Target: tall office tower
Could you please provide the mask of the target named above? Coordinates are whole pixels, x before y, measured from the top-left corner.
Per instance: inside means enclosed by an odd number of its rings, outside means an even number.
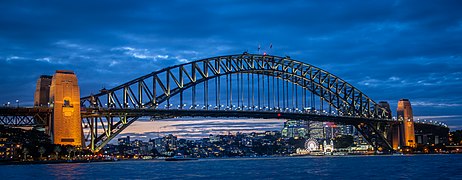
[[[313,138],[317,140],[320,140],[325,138],[324,131],[324,126],[323,122],[311,121],[309,123],[309,130],[310,138]]]
[[[42,75],[37,81],[36,89],[34,95],[34,106],[48,106],[50,92],[50,88],[52,80],[52,76],[44,75]]]
[[[82,137],[83,139],[82,132],[80,110],[80,93],[77,78],[73,71],[61,70],[57,70],[52,79],[50,90],[50,105],[53,109],[53,118],[51,126],[52,137],[53,143],[57,144],[79,146],[83,145]]]
[[[412,147],[416,147],[415,138],[414,126],[412,108],[409,100],[407,99],[402,99],[398,101],[397,116],[398,120],[402,120],[401,128],[403,137],[401,138],[403,141],[403,145],[406,146]]]
[[[354,131],[354,127],[351,125],[337,125],[337,126],[339,130],[339,135],[349,135],[353,136],[354,134],[353,135]]]
[[[284,127],[281,132],[282,136],[286,138],[291,138],[298,139],[302,138],[307,139],[309,136],[309,128],[308,121],[300,120],[288,120],[284,123]]]

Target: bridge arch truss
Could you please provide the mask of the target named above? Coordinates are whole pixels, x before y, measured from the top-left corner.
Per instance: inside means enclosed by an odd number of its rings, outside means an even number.
[[[81,98],[81,105],[86,111],[83,115],[84,128],[87,132],[86,139],[90,140],[89,147],[96,152],[129,125],[143,116],[150,116],[155,119],[189,115],[218,117],[222,115],[231,116],[239,116],[269,118],[282,114],[288,119],[310,119],[320,121],[328,121],[327,119],[353,125],[375,146],[390,149],[384,130],[384,124],[391,122],[391,114],[366,95],[353,86],[342,79],[326,71],[311,65],[285,57],[249,54],[245,53],[237,55],[221,56],[203,59],[169,67],[151,73],[110,89],[103,89],[97,94]]]

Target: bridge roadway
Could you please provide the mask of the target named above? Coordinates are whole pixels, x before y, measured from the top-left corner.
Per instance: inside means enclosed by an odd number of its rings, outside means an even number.
[[[365,122],[383,122],[388,123],[397,122],[396,120],[390,119],[386,120],[382,119],[367,119],[359,117],[338,116],[328,114],[310,113],[288,112],[258,111],[216,110],[173,109],[133,109],[87,108],[81,111],[82,118],[101,117],[119,117],[123,116],[128,117],[140,117],[144,116],[149,117],[161,118],[190,117],[224,117],[247,118],[276,119],[292,119],[323,122],[335,122],[343,124],[353,125]],[[0,124],[4,125],[21,126],[46,126],[51,118],[52,112],[52,108],[44,107],[0,107]],[[431,122],[421,121],[419,120],[414,123],[426,127],[449,128],[446,124],[435,121]]]
[[[25,126],[45,126],[51,121],[53,108],[43,107],[0,107],[0,124],[4,125]]]
[[[230,110],[208,110],[186,109],[122,109],[100,108],[83,108],[81,112],[81,118],[102,117],[140,117],[144,116],[149,117],[163,118],[186,117],[223,117],[246,118],[277,119],[290,119],[325,122],[336,122],[342,124],[356,125],[362,122],[396,122],[396,120],[376,119],[368,119],[360,117],[338,116],[329,114],[313,113],[291,112],[263,111]],[[25,126],[44,126],[48,124],[52,114],[52,108],[44,107],[6,107],[2,107],[0,110],[0,123],[4,125]]]
[[[327,114],[313,113],[291,112],[263,111],[228,110],[214,110],[180,109],[110,109],[104,108],[92,109],[88,108],[82,112],[82,118],[101,117],[101,116],[106,117],[135,117],[148,116],[160,118],[171,117],[225,117],[244,118],[279,119],[288,119],[312,121],[325,122],[334,122],[342,124],[354,125],[366,122],[396,122],[396,120],[388,119],[389,120],[381,119],[369,119],[358,117],[339,116]]]

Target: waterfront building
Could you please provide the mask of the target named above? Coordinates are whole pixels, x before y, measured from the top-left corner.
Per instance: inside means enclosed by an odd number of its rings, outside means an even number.
[[[119,138],[118,140],[118,144],[121,145],[130,145],[130,136],[126,136],[125,138]]]
[[[324,140],[323,143],[323,150],[326,155],[331,155],[332,153],[333,151],[334,153],[334,144],[333,140],[329,140],[329,141]]]
[[[8,138],[6,137],[0,137],[0,160],[8,160],[13,159],[13,157],[17,156],[18,152],[19,154],[20,145],[13,142]]]
[[[154,148],[162,155],[166,156],[170,156],[174,155],[174,154],[177,149],[177,137],[172,135],[173,134],[169,134],[169,135],[159,138],[154,139]]]

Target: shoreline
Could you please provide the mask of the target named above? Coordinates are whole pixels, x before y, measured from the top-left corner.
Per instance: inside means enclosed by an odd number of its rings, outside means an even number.
[[[105,160],[63,160],[41,161],[6,161],[0,162],[0,166],[3,165],[25,165],[46,164],[61,164],[84,163],[92,163],[105,162],[128,161],[155,161],[157,160],[162,161],[166,159],[159,159],[155,158],[153,159],[127,159],[109,160],[111,159]],[[215,157],[203,158],[199,158],[196,160],[207,159],[228,159],[226,160],[233,159],[242,159],[246,158],[255,159],[265,158],[284,157],[290,158],[301,157],[350,157],[369,156],[367,157],[374,156],[395,156],[391,154],[349,154],[347,155],[325,155],[321,156],[311,155],[300,155],[278,156],[262,156],[250,157],[252,156],[246,157]],[[424,155],[439,155],[458,154],[462,153],[435,153],[431,154],[419,153],[415,153],[413,154],[404,154],[401,156]]]
[[[0,166],[3,165],[25,165],[42,164],[61,164],[80,163],[84,163],[103,162],[114,162],[114,160],[53,160],[51,161],[8,161],[0,162]]]

